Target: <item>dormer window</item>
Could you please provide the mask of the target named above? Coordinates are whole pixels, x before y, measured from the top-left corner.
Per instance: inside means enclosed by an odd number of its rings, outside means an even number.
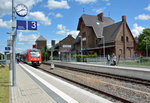
[[[124,42],[124,39],[122,35],[121,37],[121,41]]]
[[[126,41],[128,42],[128,37],[126,37]]]

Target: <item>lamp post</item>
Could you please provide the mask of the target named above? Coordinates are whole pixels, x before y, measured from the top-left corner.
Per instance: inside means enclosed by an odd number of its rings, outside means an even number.
[[[147,37],[144,37],[144,38],[146,41],[146,57],[148,57],[148,52],[147,41]]]
[[[103,57],[105,63],[105,39],[103,35],[101,37],[103,40]],[[100,24],[98,21],[97,23],[98,27]]]
[[[51,69],[54,69],[55,68],[53,60],[53,54],[55,42],[55,40],[51,40],[51,46],[52,44],[51,51]]]
[[[101,37],[103,40],[103,57],[105,63],[105,40],[104,36],[101,36]]]
[[[12,62],[12,68],[13,72],[12,70],[13,74],[13,86],[17,85],[16,84],[16,65],[15,62],[16,64],[15,60],[16,62],[15,58],[16,54],[15,56],[15,48],[16,34],[16,28],[15,17],[15,13],[14,0],[12,0],[12,33],[11,31],[12,35],[12,59],[13,57]]]
[[[81,40],[81,63],[83,61],[83,57],[82,48],[83,44],[82,43],[82,36],[81,35],[79,36]]]
[[[12,52],[10,52],[10,69],[12,69],[12,58],[13,60],[12,56]],[[11,43],[10,44],[12,48],[12,36],[10,36],[10,39]],[[6,32],[6,34],[12,34],[10,32]]]

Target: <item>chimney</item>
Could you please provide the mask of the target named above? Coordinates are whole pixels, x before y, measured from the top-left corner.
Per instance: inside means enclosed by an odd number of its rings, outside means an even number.
[[[126,46],[127,48],[126,43],[126,16],[124,15],[122,16],[123,28],[123,42],[124,40],[123,45],[123,49],[124,59],[126,59],[126,54],[127,56],[126,51]]]
[[[99,13],[101,14],[98,14],[99,19],[100,17],[101,22],[104,22],[103,13]]]
[[[125,22],[126,22],[126,16],[124,14],[122,17],[122,21]]]

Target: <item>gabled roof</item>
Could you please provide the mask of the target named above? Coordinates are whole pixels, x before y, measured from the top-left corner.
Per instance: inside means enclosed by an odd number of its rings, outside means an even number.
[[[39,38],[35,41],[46,41],[46,39],[42,36],[38,37]]]
[[[73,37],[72,36],[70,33],[67,37],[60,41],[61,42],[70,40],[68,41],[72,40],[71,41],[73,40],[74,42],[75,38]]]
[[[104,27],[103,33],[105,41],[105,43],[115,42],[114,41],[115,39],[117,34],[118,34],[119,31],[121,26],[123,23],[122,21],[115,23],[111,25]]]
[[[103,30],[104,27],[110,25],[114,23],[114,19],[113,21],[110,17],[103,17],[104,21],[102,22],[98,16],[89,15],[83,14],[80,19],[79,22],[77,30],[80,30],[80,25],[82,23],[80,23],[82,19],[86,27],[87,26],[92,27],[98,39],[99,38],[102,36]]]

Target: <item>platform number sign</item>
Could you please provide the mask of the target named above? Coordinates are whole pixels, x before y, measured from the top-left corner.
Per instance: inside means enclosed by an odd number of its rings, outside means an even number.
[[[28,30],[37,30],[37,21],[28,21]]]
[[[26,21],[21,20],[17,20],[17,30],[27,30],[26,23]]]
[[[37,31],[37,21],[27,21],[21,20],[17,20],[17,30],[26,30]]]

